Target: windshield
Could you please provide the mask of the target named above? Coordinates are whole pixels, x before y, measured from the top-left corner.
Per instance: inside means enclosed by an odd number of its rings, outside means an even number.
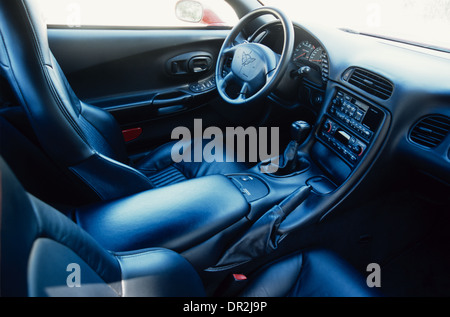
[[[301,0],[261,0],[265,5],[277,7],[289,14],[292,20],[297,22],[310,21],[326,24],[340,28],[344,28],[363,33],[401,40],[406,42],[420,44],[436,48],[450,50],[450,0],[323,0],[319,1]]]

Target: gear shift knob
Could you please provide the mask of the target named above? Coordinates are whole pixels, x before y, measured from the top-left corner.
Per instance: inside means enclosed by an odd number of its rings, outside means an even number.
[[[298,157],[298,150],[301,144],[306,141],[309,135],[311,130],[311,125],[304,121],[297,121],[291,124],[291,137],[292,139],[289,143],[281,158],[277,171],[272,174],[279,176],[284,176],[289,175],[295,172],[299,172],[309,167],[309,162],[306,160]]]
[[[310,124],[304,121],[295,121],[291,126],[291,138],[299,144],[301,144],[306,140],[309,135],[311,128]]]

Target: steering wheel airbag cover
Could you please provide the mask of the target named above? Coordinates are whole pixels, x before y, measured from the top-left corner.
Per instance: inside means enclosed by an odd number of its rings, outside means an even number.
[[[230,104],[235,105],[242,105],[249,104],[269,95],[273,89],[277,86],[283,77],[289,65],[293,50],[295,35],[293,25],[289,18],[282,12],[276,8],[264,7],[253,11],[243,17],[237,25],[232,30],[224,42],[218,57],[215,74],[218,92],[223,99]],[[244,42],[239,44],[235,43],[236,38],[247,26],[250,22],[263,15],[272,15],[280,20],[284,32],[284,42],[281,56],[279,57],[269,48],[261,44]],[[227,93],[226,88],[231,81],[237,82],[241,87],[240,92],[238,97],[233,99]],[[228,74],[224,74],[224,69],[226,62],[232,56],[231,70]]]

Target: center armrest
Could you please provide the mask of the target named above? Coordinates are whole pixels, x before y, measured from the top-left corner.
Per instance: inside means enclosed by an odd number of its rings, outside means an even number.
[[[214,175],[194,179],[161,188],[150,190],[110,202],[96,204],[77,210],[75,215],[77,223],[103,246],[107,249],[113,251],[125,251],[143,249],[151,247],[162,247],[181,252],[194,246],[208,239],[237,222],[247,215],[250,209],[247,201],[236,186],[226,177],[222,175]]]

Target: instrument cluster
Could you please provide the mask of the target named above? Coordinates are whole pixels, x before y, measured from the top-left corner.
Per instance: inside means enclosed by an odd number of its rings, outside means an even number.
[[[292,58],[292,62],[293,62],[300,67],[304,66],[308,66],[313,68],[321,73],[322,81],[325,82],[328,80],[329,69],[329,65],[327,53],[323,47],[309,40],[303,40],[296,45]]]

